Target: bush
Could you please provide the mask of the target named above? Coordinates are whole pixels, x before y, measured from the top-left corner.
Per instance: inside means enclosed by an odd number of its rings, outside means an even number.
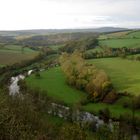
[[[99,111],[99,116],[107,123],[108,123],[111,116],[110,111],[108,108],[106,108]]]
[[[39,72],[36,72],[35,75],[36,78],[41,78],[41,76]]]
[[[133,105],[134,109],[140,109],[140,95],[135,97],[134,96],[133,102],[134,104]]]
[[[83,106],[88,104],[89,103],[91,102],[87,99],[83,99],[84,100],[80,100],[82,101],[80,102],[82,106],[83,104]]]
[[[107,81],[103,83],[102,86],[102,92],[106,94],[106,93],[110,92],[113,88],[113,86],[111,82],[109,81]]]
[[[117,95],[115,90],[113,90],[110,92],[104,97],[103,102],[106,103],[113,103],[117,100],[118,96],[119,95]]]

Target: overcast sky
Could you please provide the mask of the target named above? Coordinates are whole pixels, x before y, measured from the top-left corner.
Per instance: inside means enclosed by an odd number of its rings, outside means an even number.
[[[123,27],[134,28],[140,28],[140,0],[0,0],[0,30],[8,30],[31,29],[49,29],[72,28],[91,28],[107,26]]]

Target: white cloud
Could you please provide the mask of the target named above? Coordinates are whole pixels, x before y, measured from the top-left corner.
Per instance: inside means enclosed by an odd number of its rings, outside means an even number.
[[[110,0],[0,0],[0,30],[6,30],[25,29],[58,28],[87,28],[91,27],[110,26],[136,27],[140,27],[140,16],[139,18],[140,8],[139,10],[140,1],[138,0],[116,0],[118,1]]]

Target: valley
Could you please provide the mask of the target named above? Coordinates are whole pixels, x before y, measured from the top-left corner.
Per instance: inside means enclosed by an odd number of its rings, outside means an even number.
[[[1,84],[0,89],[1,91],[0,104],[3,105],[2,98],[8,98],[12,106],[20,104],[24,107],[23,108],[19,105],[22,109],[20,110],[24,112],[24,108],[31,110],[28,114],[34,122],[38,119],[37,123],[43,124],[38,120],[40,119],[44,121],[44,122],[50,121],[50,127],[54,126],[58,131],[58,127],[61,126],[60,132],[64,129],[62,127],[70,126],[78,131],[84,137],[85,131],[87,135],[87,139],[91,140],[96,137],[97,138],[104,133],[105,130],[99,131],[96,126],[98,121],[94,121],[98,118],[104,125],[101,124],[101,128],[104,127],[109,131],[111,130],[108,127],[113,120],[112,124],[115,128],[116,123],[121,124],[121,120],[126,126],[122,127],[117,124],[117,128],[111,134],[109,133],[110,140],[114,140],[113,136],[117,131],[117,136],[119,137],[118,131],[123,128],[124,134],[129,140],[131,136],[131,126],[137,130],[139,137],[140,115],[140,106],[139,102],[140,96],[140,76],[139,72],[140,66],[140,61],[139,57],[140,53],[140,41],[139,39],[140,31],[127,31],[123,31],[107,33],[62,33],[47,35],[30,35],[22,37],[20,36],[13,37],[12,40],[8,40],[8,42],[4,43],[7,37],[2,37],[0,47],[0,82]],[[25,80],[19,80],[18,85],[20,88],[20,92],[15,94],[14,100],[8,96],[8,87],[10,83],[10,78],[21,74],[26,77]],[[84,121],[77,121],[75,125],[75,118],[79,115],[74,112],[81,112],[86,114],[85,117],[88,121],[88,125],[87,127]],[[70,108],[70,114],[68,118],[61,115],[65,113],[65,106]],[[52,108],[54,104],[58,105],[58,110],[52,111],[55,108]],[[41,131],[39,125],[33,128]],[[37,113],[38,114],[36,119],[34,121],[33,116]],[[3,104],[10,109],[10,106],[5,103]],[[28,75],[28,71],[32,71],[31,75]],[[51,134],[55,132],[50,129]],[[44,127],[49,127],[46,123]],[[85,127],[78,126],[82,124]],[[127,126],[128,130],[126,132],[125,130]],[[48,133],[43,130],[44,134]],[[93,115],[95,118],[89,117]],[[30,114],[33,110],[33,115]],[[133,123],[132,119],[136,120]],[[26,116],[22,115],[21,118]]]

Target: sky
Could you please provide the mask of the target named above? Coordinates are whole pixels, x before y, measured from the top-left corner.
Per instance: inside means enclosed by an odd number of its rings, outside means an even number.
[[[140,28],[140,0],[0,0],[0,30],[13,30],[36,29],[64,29],[68,28],[72,29],[77,28],[87,28],[108,27],[112,26],[115,27],[136,28]]]

